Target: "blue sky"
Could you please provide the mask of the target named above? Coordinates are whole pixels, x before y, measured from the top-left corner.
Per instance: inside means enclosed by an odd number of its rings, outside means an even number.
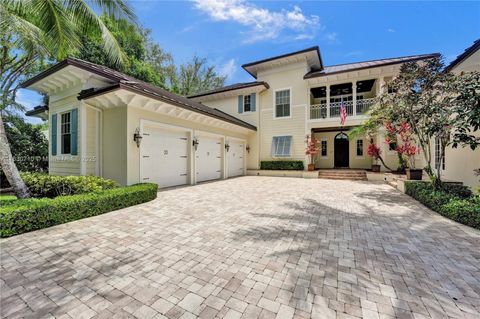
[[[185,62],[195,54],[207,58],[210,63],[217,66],[218,71],[228,76],[227,84],[253,80],[240,66],[245,63],[318,45],[325,65],[353,62],[374,59],[435,52],[441,52],[447,61],[451,61],[476,39],[480,38],[480,2],[369,2],[285,1],[200,0],[196,1],[131,1],[140,23],[151,30],[153,39],[173,55],[177,63]],[[22,90],[18,99],[30,108],[39,102],[34,94]]]

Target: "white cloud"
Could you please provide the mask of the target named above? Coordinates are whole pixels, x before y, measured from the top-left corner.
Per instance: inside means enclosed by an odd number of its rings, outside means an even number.
[[[396,30],[392,28],[388,28],[387,31],[391,33],[397,32],[396,31]]]
[[[231,79],[235,73],[237,69],[237,67],[235,59],[231,59],[229,60],[219,68],[218,73],[223,76],[225,76],[228,78],[226,79]]]
[[[318,16],[312,15],[308,16],[304,15],[300,7],[294,6],[292,10],[271,11],[271,10],[259,7],[244,0],[193,0],[195,3],[195,7],[210,16],[214,21],[233,21],[250,28],[245,42],[251,43],[264,40],[270,40],[278,37],[284,32],[289,32],[297,35],[299,39],[312,38],[321,27]]]
[[[335,32],[329,32],[331,33],[327,33],[325,37],[326,37],[327,41],[331,43],[338,43],[340,42],[338,38],[338,34]]]

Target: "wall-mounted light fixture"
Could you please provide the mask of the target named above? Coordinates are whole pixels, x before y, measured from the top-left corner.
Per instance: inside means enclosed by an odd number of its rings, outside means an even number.
[[[230,146],[228,142],[225,143],[225,148],[227,152],[229,152]]]
[[[140,133],[140,129],[137,127],[135,130],[134,134],[133,139],[136,143],[138,148],[139,146],[140,148],[141,141],[143,137],[142,137]]]
[[[194,146],[195,152],[198,148],[199,142],[197,137],[194,137],[192,143],[193,148]]]
[[[247,153],[250,153],[250,147],[247,143],[246,148]]]

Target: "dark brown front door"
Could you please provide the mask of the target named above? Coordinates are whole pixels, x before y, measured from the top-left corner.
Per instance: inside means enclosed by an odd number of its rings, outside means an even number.
[[[335,136],[334,143],[334,166],[337,167],[349,167],[349,145],[348,136],[344,133],[340,133]]]

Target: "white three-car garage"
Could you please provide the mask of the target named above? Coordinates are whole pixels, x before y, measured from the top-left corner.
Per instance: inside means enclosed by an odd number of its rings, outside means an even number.
[[[142,182],[150,182],[157,183],[160,188],[189,184],[237,176],[245,175],[245,141],[207,132],[193,130],[188,128],[149,121],[144,120],[141,125],[141,133],[142,139],[140,147],[140,178]]]

